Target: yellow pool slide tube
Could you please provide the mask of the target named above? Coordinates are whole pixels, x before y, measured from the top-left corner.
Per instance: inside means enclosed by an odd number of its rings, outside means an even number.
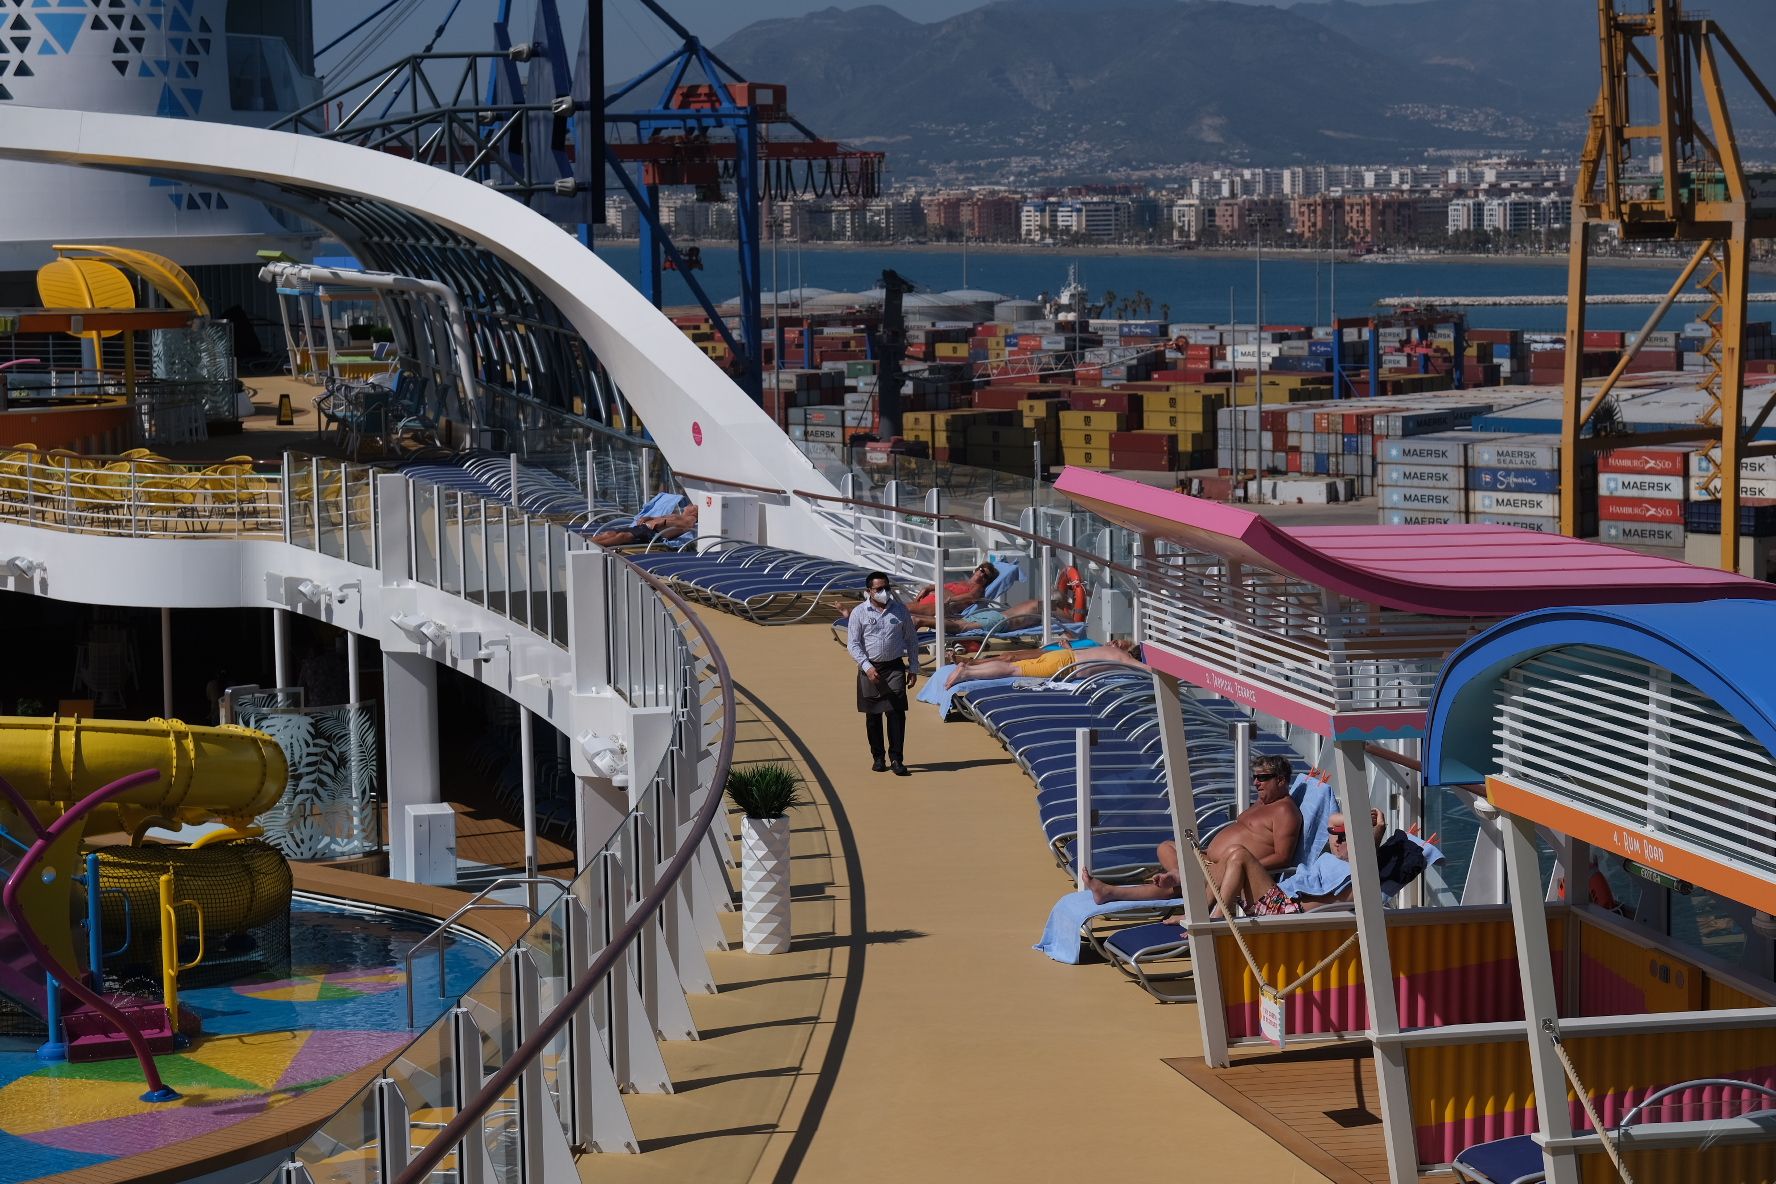
[[[130,831],[152,819],[185,824],[216,820],[242,826],[278,802],[285,790],[289,771],[281,747],[267,734],[235,725],[191,726],[176,720],[126,721],[52,717],[0,717],[0,771],[32,806],[42,824],[47,825],[92,792],[121,777],[147,769],[158,770],[160,779],[126,792],[60,837],[41,863],[46,876],[20,895],[27,921],[64,965],[77,965],[69,920],[72,892],[84,835],[118,829]],[[16,839],[29,842],[33,831],[0,800],[0,827]],[[8,847],[0,852],[0,876],[18,853]]]
[[[177,720],[124,721],[53,717],[0,717],[0,772],[30,801],[59,805],[65,809],[93,791],[122,776],[150,768],[160,771],[160,779],[115,798],[120,807],[136,807],[179,823],[213,820],[244,824],[275,804],[284,792],[288,769],[281,749],[269,735],[237,725],[191,726]]]

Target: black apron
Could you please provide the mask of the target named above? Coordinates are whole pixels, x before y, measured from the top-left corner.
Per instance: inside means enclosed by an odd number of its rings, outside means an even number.
[[[857,674],[857,711],[866,714],[906,713],[908,709],[906,690],[907,686],[906,666],[902,659],[873,664],[880,679],[874,681],[859,667]]]

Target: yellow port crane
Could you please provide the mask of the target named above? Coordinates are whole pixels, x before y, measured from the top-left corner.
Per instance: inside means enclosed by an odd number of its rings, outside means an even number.
[[[1706,296],[1703,386],[1710,401],[1695,427],[1634,435],[1633,444],[1703,442],[1711,460],[1710,491],[1718,485],[1722,526],[1719,565],[1726,570],[1739,569],[1740,466],[1747,457],[1776,454],[1776,444],[1754,442],[1776,406],[1776,396],[1768,397],[1746,421],[1744,345],[1752,242],[1776,236],[1776,175],[1747,173],[1740,156],[1723,84],[1723,67],[1730,63],[1774,114],[1776,99],[1720,27],[1705,16],[1686,16],[1680,0],[1641,0],[1633,12],[1617,0],[1598,0],[1602,85],[1592,112],[1574,193],[1566,327],[1561,467],[1561,527],[1576,536],[1583,522],[1580,480],[1585,458],[1623,440],[1582,434],[1680,293],[1693,282]],[[1624,242],[1680,242],[1697,244],[1664,298],[1609,375],[1590,389],[1585,386],[1583,357],[1591,227],[1610,225]]]

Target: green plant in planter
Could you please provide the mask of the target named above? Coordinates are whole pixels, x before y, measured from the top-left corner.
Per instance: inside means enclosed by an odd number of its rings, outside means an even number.
[[[789,809],[808,804],[802,793],[803,780],[798,772],[788,765],[771,762],[730,769],[726,784],[727,796],[746,817],[754,819],[774,819],[784,817]]]

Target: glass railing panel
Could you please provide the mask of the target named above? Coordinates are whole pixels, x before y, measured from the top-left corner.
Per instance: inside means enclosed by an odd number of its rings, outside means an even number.
[[[490,610],[507,615],[510,611],[509,592],[509,536],[506,507],[491,503],[487,508],[483,531],[486,560],[486,605]]]
[[[453,1022],[448,1012],[416,1038],[389,1067],[388,1075],[398,1083],[409,1109],[410,1145],[415,1149],[428,1144],[456,1113],[459,1104],[457,1074],[454,1052]]]
[[[375,567],[376,547],[375,483],[377,470],[364,466],[347,466],[346,527],[345,536],[346,558],[355,563]]]
[[[286,513],[289,541],[294,545],[311,551],[316,546],[313,525],[312,499],[314,495],[314,485],[311,472],[302,457],[286,456],[285,480],[286,484]]]
[[[487,544],[486,524],[490,514],[497,514],[498,505],[478,498],[465,503],[462,512],[463,596],[474,604],[486,605],[487,601],[489,554]]]
[[[539,1015],[549,1015],[563,1000],[571,987],[566,935],[568,900],[562,896],[530,929],[520,943],[532,954],[538,969],[539,987]],[[566,1077],[568,1049],[568,1032],[565,1028],[551,1041],[542,1055],[543,1078],[564,1131],[570,1129],[571,1098]]]
[[[523,516],[508,512],[506,529],[509,616],[516,623],[528,627],[531,620],[531,570],[530,547],[532,535]]]
[[[439,589],[455,595],[462,595],[464,590],[463,576],[465,512],[464,498],[461,490],[441,490],[440,494],[441,510],[441,527],[439,541]]]
[[[526,519],[529,606],[527,616],[530,628],[538,634],[546,637],[550,635],[551,623],[550,619],[551,609],[549,594],[550,566],[550,539],[551,527],[549,523],[533,519]]]
[[[296,1158],[307,1168],[313,1180],[347,1184],[377,1184],[379,1147],[376,1086],[373,1082],[362,1090],[296,1150]]]
[[[572,539],[564,529],[554,528],[549,531],[549,551],[548,555],[550,615],[549,635],[556,644],[566,648],[568,642],[568,599],[567,558]]]
[[[512,972],[509,954],[492,967],[462,999],[462,1004],[474,1017],[482,1032],[482,1078],[490,1075],[511,1058],[517,1047],[515,1019],[511,989]],[[504,1095],[485,1116],[486,1148],[499,1180],[516,1180],[517,1160],[516,1087]]]
[[[314,509],[317,537],[317,551],[328,556],[341,559],[344,555],[345,504],[344,467],[337,462],[323,459],[311,462],[314,472],[315,498]]]
[[[414,483],[411,488],[412,508],[412,524],[413,577],[417,582],[434,587],[439,585],[439,558],[438,535],[441,509],[440,504],[440,490],[435,486],[423,483]]]

